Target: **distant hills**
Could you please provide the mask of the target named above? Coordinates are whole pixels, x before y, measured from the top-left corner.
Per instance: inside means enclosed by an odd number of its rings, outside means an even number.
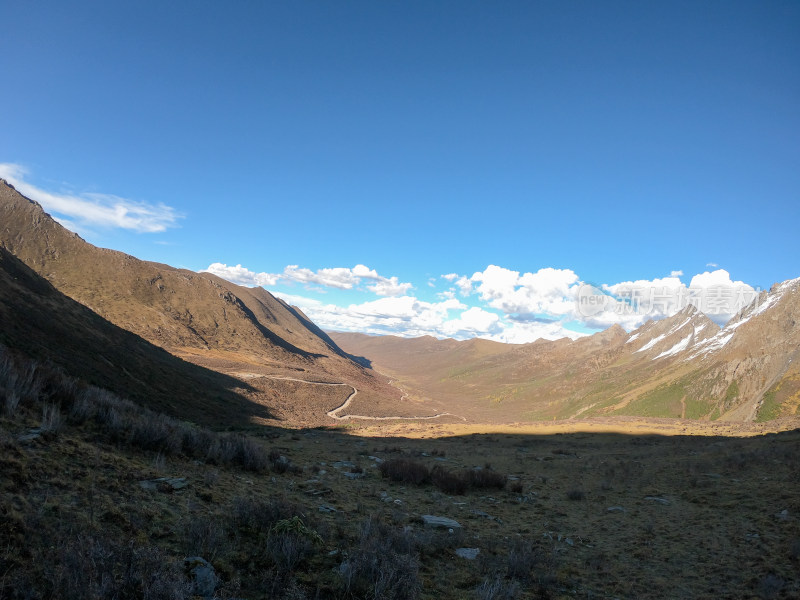
[[[628,335],[620,326],[577,340],[538,341],[522,345],[506,345],[479,339],[465,341],[370,336],[353,333],[332,333],[332,337],[343,349],[368,357],[378,369],[393,377],[413,397],[438,399],[452,412],[478,422],[547,420],[624,415],[736,421],[766,420],[798,414],[800,394],[800,278],[775,285],[721,328],[691,306],[664,320],[650,321]]]
[[[800,278],[784,282],[761,295],[722,328],[691,306],[664,320],[650,321],[629,334],[618,325],[589,337],[511,345],[476,339],[461,341],[323,332],[300,311],[260,288],[243,288],[209,273],[195,273],[93,246],[60,225],[37,204],[0,179],[0,343],[59,365],[82,379],[192,420],[225,425],[277,418],[301,424],[331,423],[327,414],[359,390],[347,413],[374,417],[448,414],[447,419],[489,423],[617,416],[747,421],[796,416],[800,405]]]

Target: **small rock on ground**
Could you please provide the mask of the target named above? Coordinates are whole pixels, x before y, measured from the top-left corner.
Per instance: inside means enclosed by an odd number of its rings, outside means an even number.
[[[460,523],[452,519],[445,517],[430,515],[422,515],[421,517],[425,526],[433,528],[443,528],[454,529],[462,527]]]

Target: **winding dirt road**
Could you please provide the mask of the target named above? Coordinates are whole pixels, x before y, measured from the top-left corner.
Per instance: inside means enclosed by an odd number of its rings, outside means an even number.
[[[289,377],[248,374],[242,373],[238,375],[249,376],[255,376],[269,379],[293,381],[312,385],[333,386],[342,386],[349,387],[353,390],[344,403],[332,410],[325,413],[330,417],[336,420],[346,420],[353,419],[377,421],[398,420],[429,420],[439,418],[445,416],[452,416],[467,421],[464,418],[447,412],[429,416],[416,416],[412,417],[396,416],[390,416],[380,417],[357,415],[348,415],[338,416],[340,412],[346,410],[358,393],[358,390],[350,384],[342,383],[318,382]]]

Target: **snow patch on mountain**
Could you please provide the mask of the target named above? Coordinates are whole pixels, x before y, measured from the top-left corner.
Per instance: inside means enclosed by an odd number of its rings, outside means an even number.
[[[689,343],[693,336],[689,335],[677,343],[671,348],[660,354],[651,360],[655,360],[664,357],[673,355],[679,353],[687,348]]]

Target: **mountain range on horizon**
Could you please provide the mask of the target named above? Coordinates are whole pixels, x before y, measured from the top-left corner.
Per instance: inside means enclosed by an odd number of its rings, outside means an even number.
[[[0,341],[23,351],[43,355],[69,369],[78,369],[73,348],[77,339],[89,365],[81,375],[114,388],[114,373],[126,372],[131,396],[148,396],[138,387],[142,380],[123,364],[128,353],[111,354],[126,343],[142,349],[137,356],[139,372],[147,371],[148,360],[178,372],[175,402],[161,402],[173,412],[196,414],[184,388],[194,376],[216,380],[214,401],[197,401],[209,411],[224,411],[225,403],[244,398],[260,410],[239,412],[247,418],[273,412],[277,418],[308,424],[330,422],[329,413],[347,397],[345,388],[334,394],[332,384],[350,386],[359,396],[348,414],[378,417],[435,415],[475,422],[508,422],[619,416],[746,421],[796,416],[800,402],[800,278],[777,284],[721,327],[691,305],[664,320],[651,320],[629,334],[619,324],[588,337],[512,345],[480,339],[403,338],[323,331],[300,311],[260,287],[244,288],[209,273],[198,273],[138,259],[120,252],[94,247],[53,220],[37,203],[21,195],[8,183],[0,180],[0,274],[6,279],[0,297],[3,320],[16,326],[0,326]],[[170,396],[169,375],[161,375],[163,397]],[[330,386],[329,396],[307,383]]]

